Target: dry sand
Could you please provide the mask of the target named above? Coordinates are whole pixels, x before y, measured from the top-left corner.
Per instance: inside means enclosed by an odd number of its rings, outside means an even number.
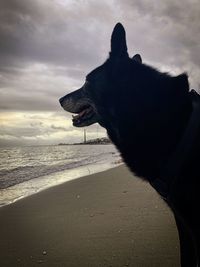
[[[166,205],[148,184],[135,177],[123,165],[110,170],[71,181],[23,199],[11,205],[0,208],[0,267],[30,267],[34,266],[57,267],[123,267],[180,267],[178,237],[173,216]]]

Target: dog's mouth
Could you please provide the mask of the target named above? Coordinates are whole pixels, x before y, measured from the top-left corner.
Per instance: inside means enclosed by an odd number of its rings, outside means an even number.
[[[97,113],[92,105],[90,104],[88,99],[84,98],[83,98],[81,89],[76,91],[63,97],[59,100],[61,105],[63,109],[71,113],[73,113],[72,118],[73,126],[80,127],[88,126],[97,122],[98,122],[98,117]]]
[[[85,105],[77,115],[72,115],[72,121],[74,126],[79,127],[88,126],[92,124],[97,122],[97,116],[95,112],[94,111],[93,107],[89,105],[86,106]]]

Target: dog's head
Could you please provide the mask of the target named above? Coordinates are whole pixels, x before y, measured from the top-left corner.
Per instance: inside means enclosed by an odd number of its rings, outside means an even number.
[[[127,67],[128,69],[134,60],[136,64],[141,64],[141,59],[140,55],[135,55],[132,60],[128,56],[126,42],[125,31],[122,25],[119,22],[115,27],[112,34],[111,43],[111,50],[110,55],[106,62],[88,74],[85,81],[84,85],[79,89],[71,93],[66,95],[59,100],[62,107],[67,111],[77,115],[73,115],[73,125],[77,127],[89,126],[90,125],[97,122],[104,126],[105,126],[107,121],[110,120],[110,116],[114,115],[112,111],[117,110],[114,106],[118,104],[120,91],[116,89],[125,85],[121,84],[126,82],[126,78],[128,78]],[[122,88],[121,93],[124,93]]]
[[[61,98],[60,101],[61,106],[67,111],[75,114],[72,120],[74,126],[79,127],[88,126],[97,122],[107,129],[114,128],[118,131],[127,123],[130,125],[130,119],[132,124],[137,125],[137,128],[141,130],[146,122],[156,120],[158,115],[164,120],[169,110],[169,105],[171,109],[177,108],[175,97],[188,92],[188,85],[187,76],[184,74],[176,77],[172,77],[164,73],[161,73],[154,69],[142,63],[141,56],[137,54],[132,58],[129,57],[127,50],[125,30],[121,23],[117,23],[113,31],[111,38],[111,50],[108,59],[102,65],[95,69],[87,75],[84,85],[79,89]]]

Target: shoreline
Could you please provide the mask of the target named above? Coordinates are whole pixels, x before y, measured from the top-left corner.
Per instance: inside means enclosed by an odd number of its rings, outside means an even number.
[[[5,189],[0,189],[0,208],[11,204],[22,199],[47,189],[64,183],[72,180],[81,178],[87,175],[93,174],[114,168],[122,164],[123,163],[113,162],[103,163],[97,162],[95,165],[94,163],[85,165],[70,169],[63,170],[59,172],[52,173],[47,175],[43,175],[39,177],[11,186]]]
[[[179,255],[178,235],[172,214],[167,206],[147,183],[133,176],[125,166],[121,166],[102,172],[96,173],[55,186],[23,199],[0,209],[0,233],[1,237],[0,248],[0,265],[6,267],[23,267],[27,266],[34,267],[40,264],[45,267],[90,267],[120,267],[124,266],[133,267],[176,267],[180,266]]]

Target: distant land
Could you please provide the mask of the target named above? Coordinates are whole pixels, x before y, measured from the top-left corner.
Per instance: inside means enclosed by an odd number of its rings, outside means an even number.
[[[110,139],[106,137],[101,137],[103,138],[99,138],[88,140],[84,142],[70,144],[71,145],[89,145],[87,144],[92,145],[100,145],[111,144],[111,143]],[[64,143],[60,143],[57,145],[70,145],[65,143]]]

